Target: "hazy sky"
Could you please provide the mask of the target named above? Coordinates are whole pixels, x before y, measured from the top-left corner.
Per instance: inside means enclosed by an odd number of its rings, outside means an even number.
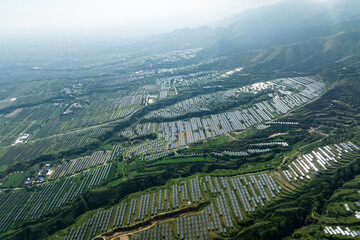
[[[245,9],[281,1],[279,0],[0,0],[0,37],[11,38],[41,35],[46,35],[50,36],[97,33],[115,33],[132,36],[139,35],[145,35],[154,33],[167,32],[179,27],[193,27],[203,25],[210,22],[215,21],[239,12]]]

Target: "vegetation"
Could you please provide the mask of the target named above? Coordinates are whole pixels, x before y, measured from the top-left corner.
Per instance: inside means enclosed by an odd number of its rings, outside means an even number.
[[[360,205],[358,189],[360,182],[360,142],[359,21],[357,15],[343,19],[332,20],[327,11],[315,10],[311,19],[305,10],[303,14],[294,14],[298,22],[291,31],[282,16],[274,17],[275,4],[260,14],[255,12],[250,25],[236,21],[216,31],[205,28],[174,32],[148,46],[148,42],[103,51],[97,54],[84,53],[80,58],[77,54],[66,55],[73,64],[62,62],[45,54],[29,60],[28,66],[40,66],[17,69],[22,63],[0,60],[0,126],[0,238],[5,240],[16,239],[118,239],[161,231],[181,240],[186,228],[196,228],[197,237],[213,239],[323,239],[343,238],[327,233],[330,226],[360,230],[359,219],[354,216]],[[198,38],[187,45],[180,44],[191,32],[200,33]],[[341,3],[335,8],[339,16],[354,11]],[[278,26],[261,27],[258,18]],[[313,18],[324,25],[303,25]],[[299,6],[288,3],[284,8],[293,9]]]

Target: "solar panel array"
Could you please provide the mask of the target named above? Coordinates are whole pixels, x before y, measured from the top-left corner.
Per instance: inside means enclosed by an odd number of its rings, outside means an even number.
[[[184,211],[190,207],[195,207],[200,203],[209,202],[207,206],[197,213],[184,214],[174,220],[161,221],[154,226],[134,232],[130,234],[131,239],[147,239],[151,237],[166,238],[166,234],[162,234],[162,226],[169,224],[167,239],[169,238],[171,225],[176,230],[175,235],[180,239],[196,238],[207,239],[210,231],[220,235],[225,234],[235,227],[249,215],[255,212],[258,208],[263,207],[282,194],[283,190],[282,185],[289,182],[309,176],[316,172],[328,169],[332,163],[339,163],[343,156],[360,150],[353,142],[344,142],[337,144],[320,147],[290,162],[287,170],[281,171],[282,175],[271,172],[233,176],[197,176],[176,181],[170,185],[129,198],[123,201],[118,205],[108,209],[98,211],[91,216],[91,221],[84,223],[76,229],[69,229],[69,236],[74,236],[74,239],[85,239],[105,232],[111,228],[119,228],[120,232],[132,226],[140,226],[144,223],[150,223],[156,220],[158,215]],[[285,143],[275,143],[283,145]]]
[[[90,172],[87,172],[76,177],[73,176],[49,182],[39,189],[33,192],[28,192],[24,193],[19,191],[11,191],[10,193],[0,194],[0,232],[5,232],[14,221],[27,221],[39,219],[41,217],[45,214],[52,212],[66,204],[74,199],[91,187],[99,185],[104,180],[108,177],[112,164],[110,164],[99,167]]]

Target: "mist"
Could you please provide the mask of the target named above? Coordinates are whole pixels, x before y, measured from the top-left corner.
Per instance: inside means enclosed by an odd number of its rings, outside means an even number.
[[[11,49],[11,54],[17,51],[22,54],[24,50],[38,53],[43,50],[47,53],[48,49],[55,51],[59,49],[69,49],[77,51],[82,48],[97,48],[132,44],[137,41],[146,39],[150,36],[162,33],[168,33],[178,29],[205,26],[217,27],[224,23],[233,16],[241,15],[249,10],[282,2],[296,2],[300,1],[315,2],[323,2],[328,0],[201,0],[154,0],[150,1],[144,0],[128,0],[124,1],[114,0],[49,0],[14,0],[10,1],[0,1],[0,45],[1,55]]]
[[[0,35],[2,39],[23,39],[40,37],[43,38],[65,38],[70,36],[75,38],[94,35],[98,36],[127,38],[143,36],[171,31],[178,28],[191,27],[198,27],[221,19],[249,8],[254,8],[279,2],[281,0],[245,0],[241,1],[235,0],[174,0],[170,1],[166,0],[128,0],[124,1],[112,0],[79,0],[75,1],[71,0],[12,0],[12,1],[0,1]]]

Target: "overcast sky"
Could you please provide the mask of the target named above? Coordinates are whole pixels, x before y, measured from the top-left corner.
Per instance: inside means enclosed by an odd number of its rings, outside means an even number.
[[[183,27],[194,27],[206,24],[223,18],[239,12],[245,9],[257,7],[262,5],[271,4],[281,0],[0,0],[0,37],[11,38],[41,35],[46,35],[50,36],[97,33],[114,32],[129,36],[146,35],[155,33],[166,32]]]

